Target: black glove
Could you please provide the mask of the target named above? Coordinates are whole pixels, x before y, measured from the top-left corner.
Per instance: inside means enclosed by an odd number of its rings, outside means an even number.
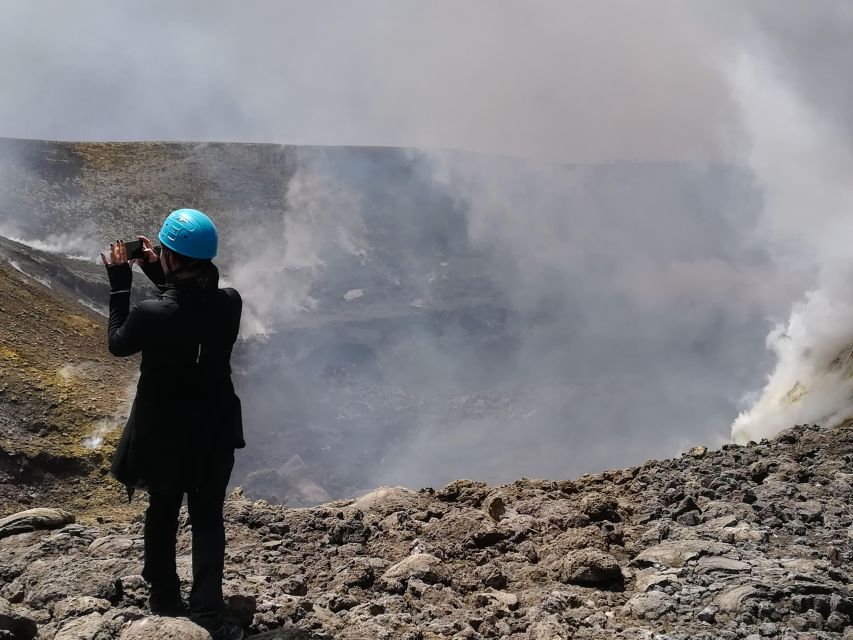
[[[130,292],[132,281],[132,271],[129,263],[110,264],[106,268],[111,290],[111,293],[119,293]]]

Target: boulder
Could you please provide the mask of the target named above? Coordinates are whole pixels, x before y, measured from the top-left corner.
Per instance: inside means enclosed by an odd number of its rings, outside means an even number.
[[[607,589],[623,586],[623,576],[618,562],[612,555],[598,549],[586,548],[570,552],[562,561],[559,571],[560,580],[569,584]]]
[[[33,618],[18,608],[14,607],[6,600],[0,598],[0,632],[7,632],[16,640],[32,640],[36,635],[38,631],[38,626]]]
[[[57,620],[63,620],[80,617],[93,613],[103,613],[109,610],[112,605],[108,600],[87,596],[72,596],[56,603],[53,608],[53,617]]]
[[[541,620],[533,623],[528,630],[527,635],[527,640],[567,640],[569,636],[565,627],[561,624],[555,616],[553,619]]]
[[[482,512],[469,509],[455,509],[439,519],[432,520],[424,526],[423,533],[426,538],[443,544],[454,543],[468,547],[484,548],[506,539],[510,534],[504,528],[500,528],[492,519]]]
[[[664,588],[670,586],[675,586],[680,587],[682,583],[677,577],[671,573],[659,573],[652,570],[644,570],[637,574],[634,585],[634,591],[643,592]]]
[[[506,505],[504,497],[499,492],[494,494],[490,494],[484,501],[482,505],[483,510],[490,518],[496,522],[502,520],[506,512]]]
[[[593,522],[608,520],[606,521],[617,522],[621,519],[618,513],[618,503],[614,498],[599,492],[593,491],[585,493],[581,498],[580,503],[580,510]]]
[[[515,594],[496,590],[477,594],[475,599],[477,603],[478,607],[496,606],[500,608],[504,608],[510,611],[515,611],[519,605],[519,599]]]
[[[714,599],[714,604],[720,610],[734,614],[739,613],[746,608],[745,602],[750,598],[755,597],[759,594],[758,590],[751,585],[740,585],[722,593]]]
[[[517,513],[534,518],[538,525],[537,528],[556,528],[563,531],[573,528],[589,526],[591,520],[587,515],[581,512],[575,500],[551,500],[529,499],[513,503],[513,508]]]
[[[444,583],[449,582],[449,576],[440,559],[432,555],[424,553],[418,553],[410,556],[391,566],[382,576],[382,584],[388,590],[397,591],[402,585],[403,589],[410,579],[418,579],[427,584]]]
[[[491,492],[491,488],[486,484],[482,482],[465,479],[460,479],[451,482],[436,492],[435,497],[442,502],[456,502],[463,505],[476,508],[480,507],[487,496]]]
[[[657,620],[675,609],[675,601],[668,595],[659,591],[649,591],[651,592],[637,594],[630,599],[624,607],[624,611],[627,615],[648,620]]]
[[[689,561],[704,555],[717,555],[726,553],[734,550],[731,545],[718,542],[700,539],[689,539],[685,540],[667,540],[643,551],[633,559],[632,565],[640,567],[650,566],[656,564],[671,567],[682,567]]]
[[[27,589],[23,601],[28,606],[34,609],[50,609],[54,603],[75,596],[89,596],[114,602],[120,599],[123,588],[119,580],[111,574],[111,564],[106,560],[103,565],[92,563],[44,563],[36,569],[34,564],[31,572],[28,576],[29,580],[37,581],[32,587]]]
[[[81,617],[72,619],[66,622],[62,623],[57,634],[55,635],[54,640],[104,640],[114,638],[118,626],[115,622],[104,617],[102,614],[95,612]]]
[[[608,547],[606,538],[599,527],[595,526],[582,527],[584,528],[571,529],[559,535],[552,540],[543,551],[543,555],[547,552],[546,558],[554,558],[561,559],[571,552],[576,550],[585,549],[597,549],[602,551],[606,551]]]
[[[152,616],[135,621],[125,630],[121,634],[118,640],[210,640],[211,636],[207,631],[186,619],[180,618],[168,618]]]
[[[346,520],[342,520],[333,524],[330,528],[328,534],[328,539],[329,543],[334,545],[351,544],[363,544],[367,542],[371,534],[371,529],[359,517]]]
[[[491,563],[487,564],[477,568],[476,573],[478,580],[485,586],[495,589],[502,589],[507,585],[508,577],[499,567]]]
[[[707,556],[699,559],[695,566],[695,571],[700,574],[721,573],[740,573],[750,571],[751,567],[748,563],[733,559],[724,557],[712,556]]]
[[[398,486],[386,486],[374,490],[364,495],[345,507],[347,513],[358,511],[386,516],[398,511],[405,511],[415,509],[423,501],[417,493],[407,488]]]
[[[117,555],[134,547],[134,540],[125,536],[105,536],[96,539],[91,542],[88,548],[89,552],[95,555]]]
[[[35,508],[13,514],[0,519],[0,538],[23,533],[39,530],[60,528],[75,521],[75,515],[63,510],[52,508]]]

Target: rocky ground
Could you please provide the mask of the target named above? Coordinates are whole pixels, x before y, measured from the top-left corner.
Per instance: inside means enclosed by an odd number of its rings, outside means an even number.
[[[711,451],[699,446],[678,458],[571,480],[521,480],[498,488],[462,479],[437,490],[380,489],[358,499],[295,510],[248,500],[236,489],[226,503],[228,546],[225,587],[231,616],[259,638],[368,639],[509,638],[513,639],[602,638],[853,638],[853,500],[853,428],[848,425],[832,431],[798,426],[769,441]],[[69,525],[61,512],[31,525],[55,527],[26,532],[27,519],[0,521],[0,630],[0,637],[73,639],[204,638],[205,634],[188,622],[161,620],[146,616],[146,588],[141,576],[141,524]],[[186,585],[190,569],[191,524],[184,515],[179,536],[179,569]]]

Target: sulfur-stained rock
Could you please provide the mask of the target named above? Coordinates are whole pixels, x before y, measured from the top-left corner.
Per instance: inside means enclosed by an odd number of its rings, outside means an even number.
[[[703,446],[694,446],[688,450],[687,455],[693,458],[699,459],[704,457],[708,451],[707,447]]]

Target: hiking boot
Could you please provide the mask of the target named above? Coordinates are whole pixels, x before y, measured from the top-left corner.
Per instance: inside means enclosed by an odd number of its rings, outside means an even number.
[[[243,640],[245,636],[241,627],[230,623],[225,622],[214,628],[206,627],[205,628],[210,634],[213,640]]]
[[[149,602],[150,610],[152,614],[164,617],[189,617],[190,613],[189,606],[183,599],[179,599],[168,604]]]

